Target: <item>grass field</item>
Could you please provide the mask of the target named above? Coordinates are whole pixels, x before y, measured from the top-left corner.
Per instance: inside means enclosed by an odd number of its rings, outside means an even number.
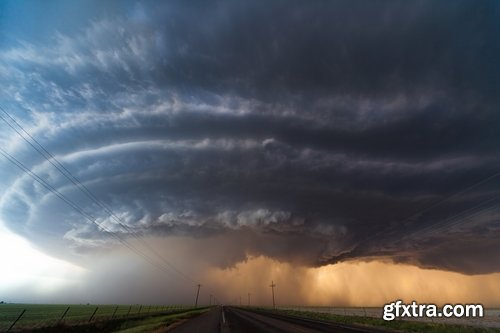
[[[5,332],[24,310],[24,313],[11,331],[23,329],[29,329],[52,326],[59,324],[75,325],[112,319],[129,318],[137,318],[143,316],[165,313],[165,314],[181,310],[187,310],[191,307],[181,306],[131,305],[71,305],[21,304],[0,304],[0,332]]]
[[[114,331],[114,333],[134,333],[151,332],[163,327],[167,326],[179,320],[186,319],[204,312],[209,310],[207,307],[202,309],[198,309],[187,311],[182,313],[166,315],[157,316],[131,322],[124,323],[119,330]]]
[[[313,319],[322,320],[333,321],[338,323],[359,325],[377,327],[381,327],[401,332],[428,333],[500,333],[500,328],[478,327],[459,325],[436,323],[417,322],[400,320],[386,321],[380,318],[376,318],[360,316],[346,316],[328,313],[293,310],[287,310],[279,309],[275,310],[267,308],[257,308],[260,310]]]

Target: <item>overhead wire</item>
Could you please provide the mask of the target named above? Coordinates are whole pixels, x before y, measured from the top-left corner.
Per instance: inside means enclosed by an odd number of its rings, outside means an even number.
[[[458,197],[463,194],[468,192],[473,189],[478,187],[500,176],[500,171],[499,171],[467,187],[456,192],[451,195],[444,198],[422,209],[405,218],[398,222],[398,226],[404,223],[409,222],[413,219],[436,208],[453,199]],[[371,240],[384,234],[387,234],[390,230],[385,229],[372,234],[363,240],[363,242],[367,242]],[[392,229],[396,228],[396,226],[393,226]]]
[[[459,226],[470,220],[471,218],[479,216],[486,213],[495,211],[496,209],[500,208],[500,203],[490,206],[486,205],[497,200],[500,198],[500,195],[484,201],[472,207],[466,209],[456,214],[446,218],[426,227],[416,231],[408,235],[403,236],[403,239],[414,237],[416,235],[435,233],[439,231],[449,230],[451,226],[454,227]],[[482,210],[483,206],[484,206],[488,206]]]
[[[145,239],[134,230],[127,226],[121,218],[116,215],[107,205],[95,196],[85,184],[84,184],[75,176],[52,154],[18,122],[2,107],[0,105],[0,109],[8,118],[8,119],[0,114],[0,118],[26,142],[63,175],[67,179],[91,200],[101,208],[119,225],[142,244],[146,249],[157,257],[171,270],[175,272],[179,275],[193,283],[198,283],[193,279],[187,275],[166,259],[147,243]],[[11,124],[8,120],[9,118],[12,123]],[[98,223],[95,219],[94,223]],[[14,124],[18,127],[16,128],[13,124]]]
[[[156,262],[151,260],[148,256],[128,242],[120,237],[117,233],[109,230],[105,227],[97,222],[95,218],[80,207],[70,199],[68,198],[38,175],[30,170],[27,166],[6,151],[2,148],[0,148],[0,154],[4,156],[9,161],[19,168],[30,177],[69,206],[106,233],[116,238],[126,247],[147,261],[158,269],[165,271],[165,269],[158,266]]]

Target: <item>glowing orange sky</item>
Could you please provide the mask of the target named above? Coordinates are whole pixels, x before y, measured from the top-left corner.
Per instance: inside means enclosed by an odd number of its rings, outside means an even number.
[[[251,292],[251,301],[255,304],[271,304],[271,292],[269,285],[273,279],[277,286],[275,290],[277,303],[281,305],[296,304],[334,306],[378,306],[397,299],[422,302],[443,303],[481,303],[490,307],[500,305],[500,273],[470,276],[446,271],[423,269],[414,266],[380,262],[367,262],[345,263],[317,268],[295,267],[286,263],[280,263],[264,257],[258,257],[236,265],[234,269],[211,269],[208,274],[209,283],[222,293],[229,302],[236,302],[241,295],[244,305],[247,301],[247,293]]]
[[[248,302],[247,294],[251,292],[251,304],[256,305],[271,305],[271,291],[269,287],[272,279],[276,284],[275,294],[278,305],[363,306],[378,306],[399,299],[409,302],[413,300],[423,303],[482,303],[488,307],[500,307],[500,273],[481,275],[469,275],[378,261],[366,262],[351,262],[314,268],[300,266],[290,263],[283,263],[261,256],[251,258],[230,268],[220,268],[216,265],[208,263],[203,256],[212,250],[218,258],[219,249],[205,241],[179,237],[170,239],[150,239],[157,250],[172,254],[171,261],[203,285],[200,296],[203,303],[208,303],[210,293],[215,294],[222,303],[238,303],[240,296],[244,305]],[[113,302],[129,303],[134,301],[165,303],[192,303],[196,289],[195,283],[170,274],[166,275],[154,270],[139,258],[131,257],[128,250],[120,247],[104,256],[93,256],[93,265],[87,270],[61,263],[48,265],[55,261],[36,256],[36,250],[24,251],[19,240],[13,238],[9,246],[17,245],[19,255],[9,271],[17,272],[17,265],[34,268],[23,273],[34,275],[24,282],[19,275],[3,277],[5,293],[10,290],[12,300],[24,300],[20,287],[24,288],[32,299],[35,292],[40,297],[39,301],[92,302],[100,303]],[[50,281],[55,282],[48,286],[42,278],[47,274],[36,269],[28,262],[28,258],[35,258],[51,270]],[[199,243],[206,249],[203,253],[194,245]],[[60,297],[63,290],[63,295],[68,295],[68,299]]]

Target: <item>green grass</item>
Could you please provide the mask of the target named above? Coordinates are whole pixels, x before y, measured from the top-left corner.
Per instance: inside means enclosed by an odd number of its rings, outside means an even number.
[[[255,309],[271,312],[288,315],[313,319],[331,321],[343,324],[350,324],[383,328],[400,332],[423,333],[500,333],[500,329],[496,328],[488,328],[438,323],[428,323],[400,320],[386,321],[382,319],[376,318],[357,316],[344,316],[332,314],[315,312],[291,310],[274,310],[267,308],[257,308]]]
[[[130,322],[124,323],[120,329],[114,332],[117,333],[134,333],[149,332],[169,325],[177,321],[193,317],[209,310],[207,307],[202,309],[197,309],[182,313],[153,317],[141,320]]]
[[[87,323],[97,307],[99,307],[92,321],[101,321],[111,319],[116,308],[115,318],[137,317],[145,315],[172,311],[187,307],[162,306],[120,305],[82,305],[46,304],[0,304],[0,332],[6,331],[23,310],[27,310],[16,324],[14,328],[35,328],[58,325],[61,317],[68,307],[70,307],[63,321],[64,324],[70,325]]]

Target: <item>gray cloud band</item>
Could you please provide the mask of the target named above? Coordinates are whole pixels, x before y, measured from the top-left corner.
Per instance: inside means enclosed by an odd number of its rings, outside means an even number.
[[[99,197],[120,214],[131,228],[145,234],[205,236],[227,233],[241,242],[227,242],[235,256],[218,264],[227,265],[256,254],[318,266],[344,260],[389,258],[395,261],[474,274],[500,271],[497,208],[498,182],[496,178],[419,215],[414,214],[499,171],[498,149],[500,116],[499,109],[499,38],[498,3],[462,1],[450,7],[424,1],[412,4],[365,4],[355,10],[344,1],[329,5],[231,4],[206,8],[175,3],[145,6],[139,19],[125,14],[93,21],[74,34],[56,34],[51,45],[30,42],[2,47],[0,54],[4,107],[11,111]],[[69,245],[81,250],[105,246],[107,238],[37,186],[1,161],[6,174],[0,205],[2,216],[10,228],[56,253]],[[0,133],[1,144],[61,190],[94,212],[96,208],[9,131]],[[99,222],[122,233],[103,212],[96,212]],[[463,20],[472,11],[478,16]]]

